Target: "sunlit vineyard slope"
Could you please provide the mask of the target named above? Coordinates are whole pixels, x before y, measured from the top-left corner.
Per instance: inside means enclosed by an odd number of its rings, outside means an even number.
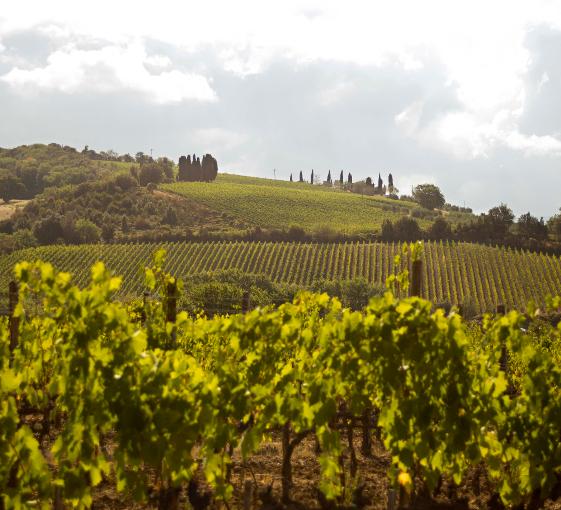
[[[364,196],[339,189],[325,186],[249,177],[226,174],[219,174],[215,182],[208,183],[194,182],[182,182],[160,185],[162,189],[173,192],[199,202],[213,210],[221,212],[255,226],[282,229],[295,224],[308,232],[328,228],[339,233],[352,234],[379,231],[382,223],[386,218],[394,221],[405,215],[410,215],[412,210],[419,209],[418,205],[411,202],[395,200],[378,196]],[[446,219],[452,223],[466,221],[470,216],[466,214],[450,213]],[[432,222],[418,217],[420,227],[426,227]]]

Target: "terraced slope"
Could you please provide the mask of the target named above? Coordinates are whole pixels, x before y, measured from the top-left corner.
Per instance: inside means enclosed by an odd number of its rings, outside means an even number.
[[[171,243],[160,245],[167,249],[167,270],[178,276],[237,267],[244,272],[266,274],[274,281],[295,283],[306,285],[319,278],[338,279],[366,278],[370,282],[384,283],[387,277],[394,269],[394,256],[402,251],[397,243],[330,243],[326,244],[296,243],[209,242],[205,243]],[[499,302],[511,307],[523,308],[530,299],[541,304],[547,294],[561,294],[561,261],[559,257],[465,243],[430,243],[424,245],[423,295],[435,302],[470,303],[479,311],[494,309]],[[73,273],[78,283],[85,284],[89,277],[89,269],[96,260],[103,260],[115,273],[124,276],[122,296],[140,295],[142,291],[141,268],[149,263],[158,244],[99,245],[47,246],[17,252],[0,259],[0,289],[6,289],[15,263],[20,260],[43,260],[52,262],[57,268]]]

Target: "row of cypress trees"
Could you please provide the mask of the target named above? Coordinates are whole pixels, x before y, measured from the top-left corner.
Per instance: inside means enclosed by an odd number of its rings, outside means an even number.
[[[190,155],[186,156],[182,156],[179,158],[178,167],[179,165],[177,181],[196,182],[208,182],[216,180],[218,169],[217,160],[210,154],[205,154],[201,162],[200,158],[193,154],[192,159]]]
[[[326,181],[327,183],[332,184],[333,182],[330,169]],[[344,173],[341,169],[339,180],[340,184],[344,184]],[[347,178],[347,183],[352,185],[352,175],[349,171]],[[302,171],[300,171],[299,176],[299,182],[305,182]],[[314,172],[312,169],[310,182],[313,184],[314,182]],[[290,177],[290,182],[293,182],[293,176],[291,172]]]

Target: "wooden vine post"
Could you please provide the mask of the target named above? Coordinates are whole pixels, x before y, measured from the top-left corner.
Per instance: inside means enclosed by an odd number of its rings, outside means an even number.
[[[18,284],[14,281],[9,281],[9,321],[10,341],[9,348],[12,355],[18,344],[19,328],[19,317],[14,316],[16,307],[18,302]]]
[[[175,325],[176,320],[177,316],[177,283],[175,278],[167,283],[166,295],[166,321]],[[171,334],[171,341],[174,349],[176,345],[176,338],[177,334],[175,326],[174,327]]]
[[[412,261],[411,289],[411,296],[421,297],[422,283],[422,261],[419,259]]]
[[[241,310],[242,308],[242,313],[246,313],[249,311],[250,307],[250,294],[249,290],[245,290],[243,294],[242,299],[242,303]]]

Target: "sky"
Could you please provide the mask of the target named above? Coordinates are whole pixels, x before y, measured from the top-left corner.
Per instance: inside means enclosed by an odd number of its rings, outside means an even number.
[[[527,212],[548,218],[561,208],[561,1],[488,0],[298,1],[289,0],[181,1],[0,0],[0,147],[49,142],[134,154],[139,151],[176,159],[182,154],[211,152],[218,160],[220,171],[286,179],[302,170],[305,175],[350,172],[356,180],[392,173],[400,193],[409,194],[413,185],[429,182],[439,185],[448,202],[471,207],[478,213],[505,201],[517,215]]]

